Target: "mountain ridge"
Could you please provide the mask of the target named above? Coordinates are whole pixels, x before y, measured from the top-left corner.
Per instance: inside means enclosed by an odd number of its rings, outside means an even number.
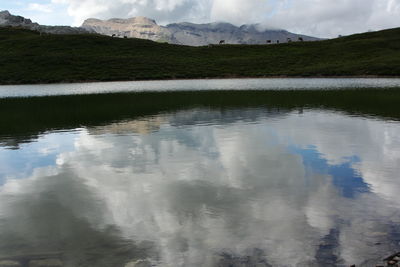
[[[184,22],[172,23],[165,26],[160,25],[153,19],[141,16],[126,19],[116,18],[105,20],[94,18],[90,18],[85,20],[81,27],[59,26],[53,26],[41,25],[21,16],[12,15],[8,10],[0,11],[0,26],[19,27],[48,34],[85,34],[94,33],[116,37],[138,38],[143,39],[174,44],[194,46],[203,46],[213,44],[218,44],[222,41],[227,44],[247,44],[284,43],[290,41],[316,41],[321,39],[313,37],[289,32],[285,30],[275,29],[271,29],[261,30],[259,24],[246,24],[238,26],[225,22],[216,22],[199,24],[188,22]]]
[[[289,39],[293,41],[301,40],[306,41],[315,41],[320,40],[319,38],[293,33],[280,29],[272,29],[260,30],[259,24],[246,24],[238,26],[225,22],[217,22],[197,24],[188,22],[172,23],[165,26],[158,25],[156,21],[152,19],[144,17],[134,17],[126,19],[114,18],[106,20],[91,18],[85,20],[81,27],[85,29],[94,31],[100,34],[119,37],[137,38],[183,45],[196,46],[202,46],[212,44],[217,44],[222,40],[228,44],[264,44],[268,42],[273,43],[287,43]]]
[[[0,26],[17,27],[25,28],[26,29],[38,31],[42,33],[53,34],[81,34],[94,33],[94,32],[80,27],[60,26],[53,26],[41,25],[32,21],[31,19],[25,18],[21,16],[13,15],[7,10],[2,10],[4,11],[0,11]]]

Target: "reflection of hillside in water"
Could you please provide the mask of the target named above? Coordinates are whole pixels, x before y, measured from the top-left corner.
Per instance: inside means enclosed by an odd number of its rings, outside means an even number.
[[[113,123],[107,125],[101,126],[91,127],[88,129],[89,133],[94,135],[111,134],[123,135],[124,134],[132,134],[136,133],[144,135],[147,135],[159,130],[160,126],[165,122],[164,116],[161,115],[157,116],[151,116],[135,120],[124,121]]]
[[[201,108],[181,110],[171,113],[162,113],[154,115],[142,116],[135,118],[116,121],[105,124],[101,123],[85,126],[90,133],[99,135],[108,133],[113,134],[125,134],[136,133],[146,135],[158,130],[161,124],[167,121],[174,126],[184,126],[208,123],[223,124],[234,123],[240,121],[256,121],[260,118],[265,117],[276,117],[283,116],[289,111],[284,109],[268,108],[261,108],[231,109],[207,109]],[[21,145],[36,141],[42,136],[49,132],[53,132],[49,126],[49,129],[43,129],[43,133],[25,133],[13,136],[7,135],[0,135],[0,147],[6,147],[9,149],[19,149]],[[71,132],[77,129],[71,129],[63,131]],[[302,112],[301,108],[298,112]],[[63,130],[57,131],[62,132]]]
[[[19,149],[21,145],[37,141],[37,140],[40,136],[39,134],[33,133],[31,134],[25,134],[17,136],[11,136],[5,135],[7,136],[0,136],[0,147],[5,147],[9,149],[19,150],[17,149]]]
[[[227,120],[226,112],[236,112],[236,116],[241,116],[241,111],[247,111],[268,109],[279,113],[305,109],[319,109],[339,111],[350,115],[375,117],[379,119],[399,121],[400,116],[398,106],[400,95],[397,89],[368,89],[324,90],[318,89],[309,91],[300,89],[292,91],[251,91],[240,90],[226,91],[198,91],[122,93],[90,95],[60,96],[23,98],[6,98],[0,99],[0,112],[7,116],[0,116],[0,145],[5,145],[11,148],[18,148],[20,144],[31,142],[47,132],[61,131],[112,124],[116,122],[138,120],[143,117],[145,121],[151,116],[158,116],[162,114],[169,114],[184,110],[189,110],[195,107],[204,111],[224,113],[225,120]],[[206,112],[200,113],[198,115],[207,117]],[[249,119],[249,113],[244,115]],[[235,84],[234,79],[229,82]],[[238,120],[234,116],[232,120]],[[207,123],[209,118],[205,118]]]
[[[56,248],[64,253],[67,266],[78,266],[76,259],[85,266],[123,266],[126,262],[149,257],[156,266],[258,266],[323,266],[359,264],[371,264],[398,248],[400,215],[397,201],[400,146],[397,136],[400,131],[399,124],[329,112],[304,110],[284,113],[262,109],[243,109],[219,111],[194,109],[89,128],[80,132],[69,141],[74,147],[68,151],[58,151],[54,165],[34,168],[30,175],[19,180],[8,178],[0,190],[0,239],[9,241],[1,243],[0,251],[10,253],[44,252]]]

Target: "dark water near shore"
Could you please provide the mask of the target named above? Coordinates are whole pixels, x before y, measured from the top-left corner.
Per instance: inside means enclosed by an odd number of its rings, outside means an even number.
[[[377,104],[358,105],[326,102],[309,94],[296,98],[296,105],[263,95],[256,95],[253,102],[240,96],[219,104],[199,100],[201,96],[189,106],[181,105],[165,108],[157,104],[167,100],[165,96],[151,95],[150,110],[141,107],[141,112],[133,115],[127,109],[138,109],[139,103],[123,104],[124,94],[117,102],[114,96],[104,97],[115,104],[114,114],[98,97],[91,100],[107,110],[102,114],[92,115],[90,105],[76,113],[80,103],[90,101],[63,98],[4,100],[0,104],[9,119],[2,117],[0,134],[0,259],[17,259],[42,256],[60,259],[65,266],[256,266],[370,266],[381,261],[383,257],[400,250],[400,176],[400,118],[382,92],[371,92],[363,98]],[[357,93],[355,104],[364,94]],[[346,96],[347,101],[353,101],[351,95]],[[54,105],[58,107],[58,113],[53,112]],[[380,113],[375,110],[382,105]]]

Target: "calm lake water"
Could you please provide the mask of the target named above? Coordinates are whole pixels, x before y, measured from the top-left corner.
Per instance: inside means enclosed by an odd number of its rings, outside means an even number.
[[[22,85],[0,86],[0,97],[42,96],[49,95],[66,95],[87,94],[117,92],[169,91],[189,91],[212,90],[284,90],[307,89],[317,89],[321,90],[332,89],[367,88],[387,88],[400,87],[400,78],[268,78],[264,79],[225,79],[193,80],[142,81],[124,82],[107,82],[68,84],[26,85]]]
[[[400,123],[395,119],[360,113],[353,115],[345,110],[306,107],[286,108],[266,106],[212,108],[202,105],[115,119],[92,119],[91,123],[78,121],[76,126],[42,123],[41,128],[33,125],[30,119],[17,125],[3,125],[0,137],[0,260],[8,260],[53,259],[55,266],[115,267],[154,266],[294,266],[373,266],[387,256],[400,250]],[[41,117],[52,112],[44,105]]]

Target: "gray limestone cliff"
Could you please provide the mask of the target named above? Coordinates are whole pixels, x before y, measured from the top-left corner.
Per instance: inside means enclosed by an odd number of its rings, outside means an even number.
[[[166,28],[158,25],[155,21],[144,17],[134,17],[136,18],[124,19],[111,19],[105,21],[97,19],[88,19],[83,23],[82,28],[95,31],[95,32],[100,34],[113,36],[114,35],[118,37],[123,37],[147,39],[155,41],[162,41],[171,42],[171,35],[170,31]]]

